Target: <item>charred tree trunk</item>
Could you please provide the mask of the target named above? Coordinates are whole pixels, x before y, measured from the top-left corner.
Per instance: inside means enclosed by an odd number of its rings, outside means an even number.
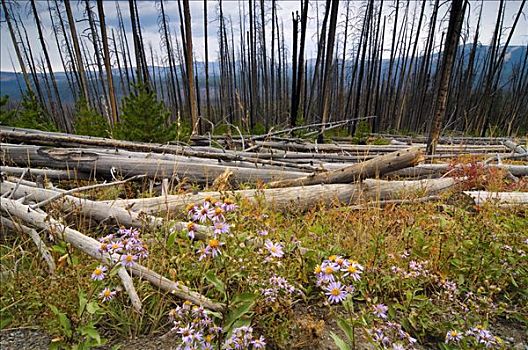
[[[451,6],[449,22],[446,38],[446,43],[443,56],[438,92],[435,105],[435,113],[432,120],[427,145],[427,154],[434,154],[439,137],[446,108],[447,98],[451,77],[451,73],[453,66],[462,25],[466,6],[466,0],[453,0]]]

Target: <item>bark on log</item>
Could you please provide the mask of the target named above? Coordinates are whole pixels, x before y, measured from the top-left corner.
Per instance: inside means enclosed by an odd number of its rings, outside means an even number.
[[[125,177],[144,174],[152,178],[187,178],[191,181],[198,183],[211,183],[227,169],[233,172],[233,180],[242,183],[253,183],[259,181],[269,182],[277,179],[298,178],[306,173],[272,169],[231,167],[213,164],[196,164],[153,159],[147,156],[135,158],[124,157],[119,154],[106,154],[105,152],[85,151],[81,149],[51,148],[29,145],[23,145],[1,144],[3,162],[9,161],[19,166],[36,167],[50,167],[60,169],[74,169],[91,174],[110,178],[114,169]]]
[[[404,150],[377,157],[367,161],[349,166],[341,169],[311,175],[290,180],[275,181],[268,184],[271,188],[312,185],[324,183],[328,184],[343,183],[348,183],[360,180],[366,178],[380,176],[386,173],[418,164],[424,159],[421,151],[417,148],[409,148]]]
[[[528,151],[523,147],[515,143],[510,140],[506,140],[502,142],[504,146],[511,150],[515,153],[522,154],[528,154]]]
[[[110,203],[90,200],[67,195],[59,202],[64,210],[68,210],[77,209],[87,217],[100,221],[111,219],[115,220],[119,224],[128,227],[142,227],[145,223],[156,226],[163,225],[163,219],[155,216],[141,214],[126,207],[115,206]],[[15,199],[24,197],[35,200],[39,202],[47,200],[56,196],[59,192],[52,190],[28,186],[20,184],[13,196]],[[0,193],[4,194],[13,190],[16,186],[14,182],[4,181],[0,189]],[[201,237],[211,233],[211,228],[201,225],[196,225],[197,234]],[[186,229],[187,225],[183,222],[172,222],[171,226],[173,230],[180,231]]]
[[[453,168],[448,164],[421,164],[414,167],[407,168],[392,172],[386,174],[386,177],[414,177],[436,175],[441,175],[447,172]],[[502,169],[508,171],[515,176],[528,176],[528,165],[505,165],[507,164],[497,165],[489,164],[484,167],[489,168]]]
[[[285,171],[274,169],[230,167],[212,164],[196,164],[153,159],[147,156],[140,158],[130,158],[116,154],[106,154],[105,152],[85,151],[80,149],[51,148],[36,146],[1,144],[4,162],[10,161],[20,166],[33,167],[37,166],[64,169],[75,169],[107,178],[112,177],[112,173],[116,171],[125,177],[144,174],[152,178],[170,178],[174,177],[187,178],[191,181],[199,183],[211,183],[227,169],[233,172],[233,180],[242,183],[262,181],[267,182],[277,179],[294,178],[305,175],[301,172]]]
[[[115,206],[126,207],[134,211],[139,211],[151,214],[161,212],[172,214],[182,214],[188,205],[198,203],[208,197],[219,198],[224,195],[245,200],[255,203],[262,199],[275,210],[282,211],[308,210],[318,204],[331,204],[340,202],[346,204],[355,204],[363,199],[370,200],[400,199],[405,197],[405,193],[411,195],[421,190],[424,196],[434,194],[453,187],[457,181],[451,178],[435,179],[415,181],[387,181],[366,179],[360,184],[328,184],[309,186],[255,190],[243,190],[224,192],[201,192],[196,194],[174,195],[163,197],[109,201],[105,201]]]
[[[16,176],[20,176],[25,170],[28,170],[25,176],[32,179],[36,179],[39,175],[45,178],[52,180],[89,180],[90,178],[89,174],[77,171],[73,169],[60,170],[52,169],[45,169],[29,168],[31,169],[17,167],[5,166],[0,166],[0,172],[4,173],[8,175]]]
[[[488,201],[497,202],[501,204],[518,205],[528,205],[528,192],[498,192],[476,191],[464,191],[463,193],[470,196],[474,201],[476,205],[482,204]]]
[[[0,208],[11,215],[33,226],[47,230],[61,239],[71,244],[78,249],[98,260],[108,264],[113,264],[113,260],[119,257],[113,256],[99,252],[100,243],[96,240],[68,227],[63,225],[49,215],[32,210],[29,206],[21,204],[14,200],[6,199],[2,199],[2,204]],[[205,308],[216,311],[223,311],[225,307],[222,303],[217,303],[202,295],[192,291],[187,287],[174,282],[139,264],[135,263],[129,270],[133,275],[143,278],[161,289],[171,293],[179,298],[190,301]]]
[[[393,152],[405,149],[410,146],[404,145],[364,145],[336,144],[288,143],[257,141],[256,144],[262,147],[268,147],[274,149],[305,152],[346,152],[354,154],[357,153],[365,153],[369,154],[376,153],[382,153]],[[460,153],[465,153],[470,152],[474,153],[479,152],[485,152],[489,153],[494,152],[505,152],[507,149],[502,145],[439,145],[439,152]],[[425,144],[416,144],[415,147],[425,148]]]
[[[279,166],[283,166],[282,164],[272,161],[264,160],[256,158],[250,153],[241,154],[234,152],[216,149],[210,147],[201,149],[168,144],[159,144],[118,140],[96,137],[33,130],[0,126],[0,140],[19,142],[23,142],[28,144],[58,147],[104,147],[139,152],[150,152],[199,157],[218,160],[229,161],[244,161],[255,164],[263,164]]]

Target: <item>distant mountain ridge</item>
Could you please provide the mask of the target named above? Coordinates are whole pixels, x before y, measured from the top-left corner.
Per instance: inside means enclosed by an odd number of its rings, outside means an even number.
[[[12,101],[17,101],[21,99],[22,94],[21,90],[25,92],[25,85],[22,74],[12,72],[0,71],[0,96],[8,95]],[[521,65],[526,53],[528,46],[509,46],[504,57],[504,61],[500,77],[501,85],[507,85],[515,66]],[[73,95],[68,83],[65,72],[54,72],[57,83],[62,100],[66,103],[73,103]],[[476,71],[477,73],[476,80],[481,76],[477,75],[482,73],[482,64],[491,46],[480,45],[477,47],[475,61],[477,65]],[[196,62],[195,65],[200,87],[203,88],[205,76],[205,62]],[[472,44],[460,45],[456,55],[464,55],[464,65],[467,65]],[[163,78],[169,74],[169,67],[154,67],[150,66],[148,71],[152,74],[156,73],[156,80],[159,73]],[[213,71],[215,71],[218,80],[219,70],[219,62],[209,62],[209,66],[211,84],[214,85],[213,78]],[[114,67],[113,72],[117,95],[122,96],[119,78],[119,70]],[[434,70],[438,61],[442,53],[433,53],[432,68]],[[390,63],[389,59],[382,60],[382,71],[386,71]],[[308,59],[308,73],[315,65],[315,59]],[[355,63],[351,60],[347,60],[348,66],[350,67]],[[402,61],[402,57],[396,59],[396,64]],[[423,57],[419,57],[417,61],[419,62]],[[176,73],[180,69],[176,66]],[[503,50],[500,48],[499,53]]]

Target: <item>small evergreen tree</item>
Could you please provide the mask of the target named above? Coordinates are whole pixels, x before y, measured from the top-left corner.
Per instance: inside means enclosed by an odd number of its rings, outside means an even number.
[[[6,94],[6,96],[1,96],[0,99],[0,124],[3,125],[12,125],[16,115],[16,111],[11,109],[7,109],[7,106],[9,98]]]
[[[109,126],[107,121],[102,115],[91,109],[85,101],[81,101],[78,103],[75,123],[75,130],[77,134],[100,137],[108,137]]]
[[[170,112],[165,106],[163,102],[157,100],[156,94],[144,85],[138,85],[136,88],[136,94],[132,93],[123,99],[119,124],[115,126],[113,136],[119,139],[123,139],[146,142],[166,142],[174,138],[175,132],[174,126],[168,126],[169,120]]]
[[[8,98],[6,97],[2,97],[0,104],[2,111],[0,115],[0,123],[16,127],[42,130],[45,131],[57,131],[56,127],[49,116],[42,107],[33,94],[29,93],[23,96],[21,103],[21,108],[15,111],[14,110],[8,111],[4,109],[7,104]]]

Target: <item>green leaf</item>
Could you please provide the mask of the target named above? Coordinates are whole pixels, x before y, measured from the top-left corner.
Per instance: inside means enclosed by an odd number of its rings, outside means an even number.
[[[240,319],[245,315],[249,313],[254,304],[254,300],[253,302],[245,302],[243,303],[239,306],[233,309],[226,317],[226,326],[225,326],[227,330],[231,330],[232,327],[234,323]]]
[[[225,296],[226,294],[225,289],[225,285],[222,281],[217,278],[214,271],[212,269],[205,274],[205,278],[220,292]]]
[[[98,332],[95,328],[93,324],[89,324],[79,329],[81,335],[89,336],[88,337],[96,341],[97,345],[100,345],[101,343],[101,338]]]
[[[167,246],[168,249],[170,249],[174,246],[175,240],[177,236],[178,231],[173,231],[168,237],[166,246]]]
[[[5,328],[6,327],[12,322],[13,318],[11,314],[4,312],[2,312],[0,318],[0,330]]]
[[[53,313],[57,316],[59,323],[63,330],[64,334],[68,337],[70,337],[72,333],[71,324],[71,323],[66,314],[60,311],[53,305],[49,305],[50,308]]]
[[[79,304],[78,312],[78,317],[81,317],[82,313],[83,313],[85,308],[88,301],[85,294],[82,290],[79,290],[78,294]]]
[[[335,333],[331,332],[330,331],[330,336],[333,340],[335,344],[339,349],[340,350],[351,350],[351,349],[348,344],[337,335]]]
[[[337,323],[338,325],[343,331],[349,340],[352,341],[353,338],[354,340],[354,335],[353,330],[351,326],[347,320],[343,319],[338,319]]]
[[[237,304],[241,302],[254,302],[256,298],[255,294],[251,292],[245,292],[243,293],[237,294],[233,299],[232,303],[235,304]]]
[[[94,314],[101,309],[97,303],[98,302],[93,301],[89,303],[88,303],[86,307],[86,310],[88,313],[93,315]]]

